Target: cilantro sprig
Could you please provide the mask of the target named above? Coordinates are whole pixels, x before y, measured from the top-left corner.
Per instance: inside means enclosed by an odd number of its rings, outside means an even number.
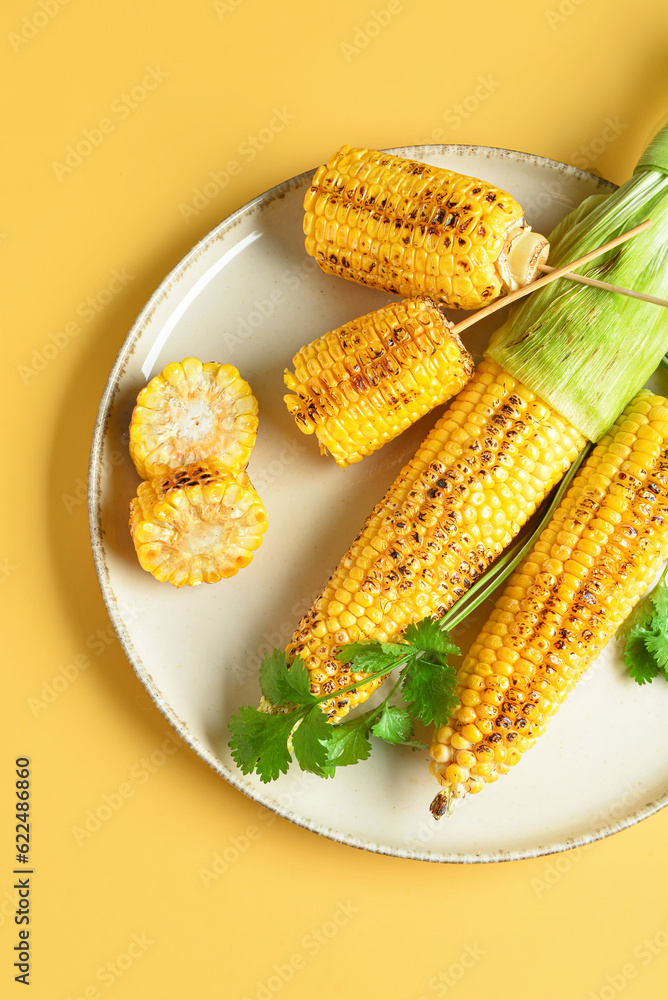
[[[427,618],[406,629],[403,642],[391,643],[367,640],[343,646],[337,653],[338,660],[351,664],[351,671],[365,673],[364,680],[336,690],[336,697],[399,669],[397,681],[381,704],[361,715],[334,725],[329,724],[320,706],[333,695],[316,697],[310,692],[309,677],[304,663],[299,657],[289,666],[284,652],[276,650],[264,657],[260,671],[260,684],[263,696],[272,704],[286,706],[286,710],[273,715],[251,707],[243,707],[230,721],[230,746],[234,760],[245,774],[256,772],[263,782],[268,782],[287,772],[293,753],[300,767],[322,777],[332,777],[337,767],[351,765],[368,758],[372,750],[371,738],[423,750],[424,744],[414,738],[414,723],[441,725],[448,719],[455,704],[456,671],[447,658],[460,652],[436,619]],[[407,705],[403,707],[390,703],[399,688]]]
[[[289,769],[293,753],[300,767],[324,778],[333,777],[337,768],[368,759],[375,739],[420,750],[426,747],[413,735],[416,723],[439,726],[448,721],[459,702],[455,695],[456,671],[447,658],[461,653],[451,639],[452,631],[514,571],[546,526],[589,451],[589,447],[574,462],[550,502],[545,504],[534,531],[525,539],[516,541],[439,621],[431,616],[406,627],[402,642],[389,643],[369,639],[342,646],[336,658],[351,665],[351,671],[365,675],[362,680],[320,698],[311,694],[308,672],[301,657],[288,664],[284,651],[275,650],[264,658],[260,671],[260,687],[267,702],[282,709],[274,714],[251,707],[243,707],[229,722],[231,755],[244,774],[257,773],[263,783],[274,780]],[[336,724],[327,723],[321,704],[397,671],[398,675],[387,696],[377,707]],[[403,705],[394,704],[391,699],[402,696]]]
[[[664,570],[655,587],[640,600],[620,631],[620,636],[625,642],[625,665],[632,678],[641,686],[661,675],[668,680],[668,586],[666,580],[668,566]]]

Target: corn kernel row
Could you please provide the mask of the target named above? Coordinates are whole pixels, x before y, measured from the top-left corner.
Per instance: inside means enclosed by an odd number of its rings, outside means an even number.
[[[284,397],[289,410],[304,433],[316,433],[322,453],[330,453],[341,468],[356,462],[393,439],[431,409],[447,400],[464,385],[473,372],[473,361],[439,308],[427,298],[419,298],[390,304],[330,332],[303,348],[294,358],[294,373],[285,371],[285,383],[294,394]]]
[[[570,424],[492,361],[484,359],[465,388],[458,393],[411,460],[375,508],[319,598],[298,625],[288,649],[289,657],[304,656],[314,695],[333,695],[324,705],[329,717],[336,720],[369,696],[378,680],[337,699],[336,690],[365,678],[334,658],[339,646],[367,637],[390,641],[399,637],[406,625],[432,614],[440,616],[464,593],[511,540],[582,449],[586,441]]]
[[[443,787],[431,809],[438,816],[449,810],[453,801],[468,792],[475,793],[513,767],[543,732],[547,723],[648,586],[668,552],[668,400],[643,392],[632,400],[609,433],[600,442],[574,480],[546,530],[508,582],[494,610],[459,669],[457,693],[461,704],[447,725],[436,731],[431,749],[431,771]]]
[[[473,309],[499,296],[504,288],[498,265],[511,231],[519,229],[524,210],[508,193],[475,178],[386,153],[343,146],[315,175],[304,199],[306,249],[324,271],[407,297],[423,293],[457,308]]]

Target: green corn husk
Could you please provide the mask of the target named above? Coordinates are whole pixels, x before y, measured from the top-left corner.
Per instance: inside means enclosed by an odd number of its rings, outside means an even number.
[[[494,333],[486,354],[543,398],[592,441],[599,440],[658,365],[668,346],[668,308],[559,278],[512,308],[506,322]],[[563,220],[550,236],[550,265],[560,267],[650,218],[652,227],[620,247],[615,248],[575,272],[624,287],[668,299],[668,126],[664,126],[645,150],[632,177],[613,194],[591,196]]]

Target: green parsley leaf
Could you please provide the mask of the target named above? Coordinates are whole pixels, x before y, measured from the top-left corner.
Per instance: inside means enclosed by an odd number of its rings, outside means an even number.
[[[644,641],[647,650],[653,655],[658,667],[664,674],[668,674],[668,635],[666,631],[660,630],[659,631],[650,633],[645,636]]]
[[[329,757],[328,743],[333,726],[327,722],[325,714],[319,707],[313,706],[307,713],[295,731],[292,740],[295,755],[302,770],[313,772],[321,777],[331,776],[332,772],[327,766]]]
[[[351,765],[368,758],[372,750],[372,746],[368,739],[368,734],[371,718],[377,714],[377,710],[372,710],[355,719],[341,723],[330,725],[331,733],[327,742],[329,770],[327,774],[332,774],[334,767]]]
[[[274,780],[282,773],[287,773],[288,767],[292,758],[287,745],[290,734],[300,715],[299,711],[275,714],[264,713],[255,708],[247,706],[240,708],[239,713],[231,718],[229,728],[233,738],[228,742],[233,758],[244,774],[249,774],[256,771],[263,783]]]
[[[657,612],[668,621],[668,586],[666,586],[666,578],[663,576],[657,586],[651,591],[649,596]]]
[[[625,623],[620,631],[620,636],[625,642],[625,662],[628,672],[638,684],[642,685],[651,681],[661,673],[668,678],[668,588],[665,584],[665,577],[662,577],[657,586],[643,597]]]
[[[394,666],[401,659],[406,657],[411,651],[404,643],[385,643],[375,640],[362,640],[362,641],[346,644],[336,653],[336,657],[340,662],[353,664],[355,672],[365,673],[375,673]]]
[[[449,633],[442,628],[440,621],[431,617],[427,617],[417,623],[408,625],[404,632],[404,640],[420,650],[439,653],[445,656],[450,655],[460,655],[461,651],[450,639]]]
[[[433,724],[439,726],[445,723],[458,703],[455,693],[456,681],[456,671],[439,653],[427,653],[411,662],[402,681],[401,690],[412,715],[426,725]]]
[[[310,690],[310,680],[304,661],[300,658],[296,658],[292,664],[288,666],[285,650],[274,649],[270,654],[264,656],[260,669],[260,684],[263,696],[273,705],[293,704],[306,705],[315,703],[315,699]]]
[[[409,712],[392,705],[387,702],[383,702],[381,715],[377,722],[371,726],[371,731],[374,736],[394,744],[406,745],[416,749],[424,749],[424,744],[412,739],[414,722]]]
[[[630,676],[640,685],[650,682],[659,674],[659,668],[652,653],[645,644],[646,633],[640,629],[630,634],[625,647],[625,665]]]

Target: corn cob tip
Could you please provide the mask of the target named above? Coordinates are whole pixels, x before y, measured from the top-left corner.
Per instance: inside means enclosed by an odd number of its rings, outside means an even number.
[[[632,400],[580,469],[547,525],[508,581],[489,618],[463,660],[457,676],[458,706],[448,724],[436,730],[430,750],[430,771],[441,787],[430,808],[435,817],[448,812],[449,800],[476,793],[511,770],[539,739],[551,718],[650,585],[668,552],[668,399],[643,391]]]
[[[504,248],[498,258],[498,267],[504,291],[512,292],[533,282],[538,277],[538,269],[540,265],[546,263],[549,255],[550,245],[547,239],[540,234],[532,231],[530,226],[519,226],[508,234]]]
[[[454,801],[449,789],[441,791],[436,795],[431,804],[430,810],[435,819],[440,819],[444,816],[451,816],[454,806]]]

